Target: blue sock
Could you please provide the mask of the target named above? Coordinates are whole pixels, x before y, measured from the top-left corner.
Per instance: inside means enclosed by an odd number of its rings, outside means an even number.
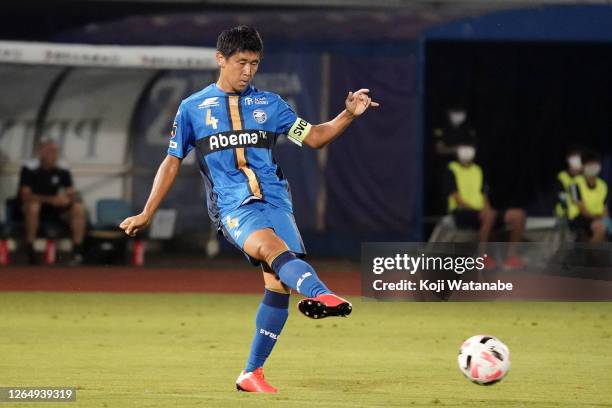
[[[270,291],[266,289],[263,298],[256,315],[256,332],[252,344],[247,364],[245,371],[251,372],[258,368],[263,366],[266,360],[270,354],[283,328],[288,316],[289,295],[281,293]]]
[[[274,259],[271,266],[275,273],[279,276],[281,281],[289,287],[296,290],[301,294],[307,297],[315,297],[321,294],[332,293],[318,277],[314,269],[309,264],[298,258],[291,252],[288,251],[281,254]]]

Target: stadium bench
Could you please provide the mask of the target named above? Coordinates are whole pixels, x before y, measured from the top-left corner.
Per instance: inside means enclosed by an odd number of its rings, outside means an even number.
[[[554,246],[558,246],[563,242],[569,242],[573,241],[573,236],[568,226],[567,220],[563,218],[549,217],[528,217],[526,221],[524,237],[527,241],[547,242]],[[457,228],[452,215],[444,215],[437,223],[429,239],[429,242],[472,242],[478,240],[478,231],[471,229],[461,229]]]

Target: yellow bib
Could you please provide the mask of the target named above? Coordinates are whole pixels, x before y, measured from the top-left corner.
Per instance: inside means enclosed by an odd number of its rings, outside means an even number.
[[[558,174],[557,178],[563,186],[565,194],[565,208],[560,201],[555,205],[555,213],[557,217],[562,217],[566,216],[567,218],[571,219],[575,218],[578,214],[579,210],[572,198],[570,188],[572,184],[575,184],[576,177],[571,176],[565,169]]]
[[[466,167],[455,161],[448,164],[448,167],[454,174],[457,190],[463,201],[475,210],[480,210],[484,208],[485,200],[484,194],[482,193],[483,183],[483,174],[479,165],[473,163]],[[448,199],[448,208],[450,212],[456,209],[458,206],[455,199],[451,195]]]
[[[605,210],[605,202],[607,195],[607,184],[600,178],[596,178],[596,183],[594,188],[589,188],[586,178],[582,175],[575,177],[575,183],[580,193],[580,197],[582,202],[589,213],[597,217],[603,215]]]

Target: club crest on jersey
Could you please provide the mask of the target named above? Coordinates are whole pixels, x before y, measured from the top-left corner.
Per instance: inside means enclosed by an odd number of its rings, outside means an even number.
[[[197,106],[199,108],[197,109],[202,109],[219,106],[219,104],[218,97],[208,97],[210,98],[206,98],[201,104]]]
[[[260,124],[261,124],[265,123],[267,119],[267,115],[266,112],[260,109],[257,109],[253,111],[253,117],[256,122]]]

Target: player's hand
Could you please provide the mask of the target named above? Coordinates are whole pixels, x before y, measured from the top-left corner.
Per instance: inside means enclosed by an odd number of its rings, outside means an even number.
[[[370,107],[378,107],[379,103],[372,101],[368,94],[370,89],[361,89],[355,92],[349,92],[347,97],[345,101],[346,109],[348,112],[354,116],[358,116],[362,114]]]
[[[141,214],[134,216],[126,218],[119,226],[120,228],[124,230],[127,235],[132,237],[136,235],[139,231],[145,228],[149,225],[151,220],[145,214],[141,213]]]
[[[67,194],[61,193],[54,196],[49,199],[49,204],[50,204],[55,207],[61,207],[59,208],[67,207],[70,205],[71,201],[70,197]]]

